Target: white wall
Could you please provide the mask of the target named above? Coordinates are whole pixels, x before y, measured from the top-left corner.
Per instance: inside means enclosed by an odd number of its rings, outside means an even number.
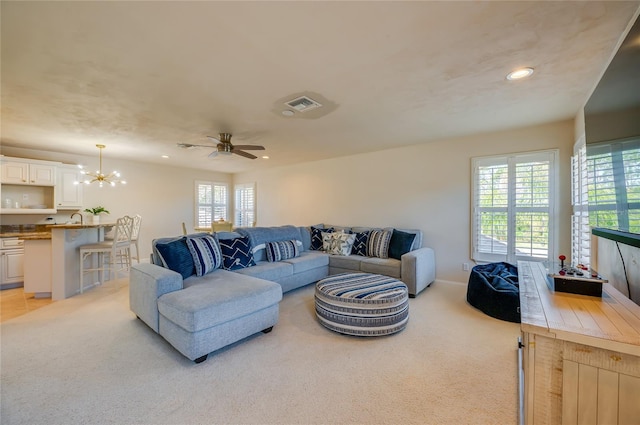
[[[141,258],[148,258],[151,248],[151,240],[158,237],[178,235],[182,233],[181,223],[186,222],[190,230],[194,222],[194,180],[207,180],[231,183],[232,178],[230,174],[128,161],[107,158],[103,158],[103,171],[110,171],[116,169],[122,173],[123,178],[127,181],[127,185],[100,188],[95,184],[84,186],[84,207],[104,206],[111,214],[102,217],[102,221],[114,221],[119,216],[139,214],[143,217],[139,244],[141,251]],[[81,163],[91,168],[97,168],[98,155],[88,157],[22,149],[2,148],[2,155],[56,161],[68,163]],[[29,224],[46,223],[45,219],[51,216],[33,215],[1,215],[2,224]],[[52,216],[59,224],[68,221],[72,211],[64,211]]]
[[[262,226],[289,224],[306,225],[321,223],[422,229],[424,233],[424,245],[435,249],[438,279],[467,283],[469,273],[462,271],[462,262],[470,262],[470,237],[471,157],[556,148],[560,149],[560,192],[558,217],[561,224],[559,252],[570,256],[570,158],[574,141],[574,126],[573,119],[557,123],[446,140],[384,151],[301,164],[262,171],[241,173],[234,176],[234,183],[257,182],[257,225]]]

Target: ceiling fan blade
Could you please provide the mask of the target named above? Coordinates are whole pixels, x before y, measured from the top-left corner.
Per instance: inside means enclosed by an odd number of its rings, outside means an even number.
[[[208,156],[208,158],[213,158],[217,156],[218,156],[218,151],[216,150],[212,151]]]
[[[186,143],[177,143],[177,146],[184,149],[190,149],[196,147],[207,147],[212,148],[215,146],[207,145],[194,144]]]
[[[214,143],[219,143],[221,142],[219,138],[218,137],[210,136],[205,136],[208,138],[214,141],[216,142]]]
[[[251,150],[264,150],[266,149],[262,146],[254,145],[233,145],[234,149]]]
[[[254,155],[250,154],[250,153],[235,149],[234,150],[233,148],[232,153],[251,159],[255,159],[258,158]]]

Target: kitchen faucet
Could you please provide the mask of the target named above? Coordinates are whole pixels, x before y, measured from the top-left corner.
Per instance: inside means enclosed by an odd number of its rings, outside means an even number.
[[[71,218],[72,220],[75,215],[79,215],[80,217],[80,224],[83,225],[83,215],[77,212],[76,212],[72,214],[70,218]]]

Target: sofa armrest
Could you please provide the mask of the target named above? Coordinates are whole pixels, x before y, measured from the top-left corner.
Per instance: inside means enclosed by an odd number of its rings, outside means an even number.
[[[407,253],[401,256],[401,279],[408,286],[409,294],[414,297],[420,292],[432,283],[435,279],[435,257],[433,249],[425,247]]]
[[[167,293],[183,289],[183,277],[178,273],[157,265],[144,263],[131,266],[129,287],[130,297],[130,309],[143,321],[157,333],[159,330],[159,316],[158,312],[157,299],[161,296]]]

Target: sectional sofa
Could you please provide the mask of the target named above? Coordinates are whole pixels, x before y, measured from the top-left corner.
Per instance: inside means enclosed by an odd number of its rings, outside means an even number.
[[[420,230],[378,229],[324,225],[301,227],[289,226],[240,228],[232,232],[219,232],[214,235],[198,234],[153,240],[151,263],[133,265],[130,275],[130,309],[147,325],[162,336],[181,353],[192,361],[203,362],[209,353],[261,331],[268,332],[277,322],[282,294],[318,281],[330,275],[346,272],[365,272],[388,275],[399,279],[407,284],[410,296],[414,297],[435,280],[435,263],[433,249],[422,246],[422,234]]]

